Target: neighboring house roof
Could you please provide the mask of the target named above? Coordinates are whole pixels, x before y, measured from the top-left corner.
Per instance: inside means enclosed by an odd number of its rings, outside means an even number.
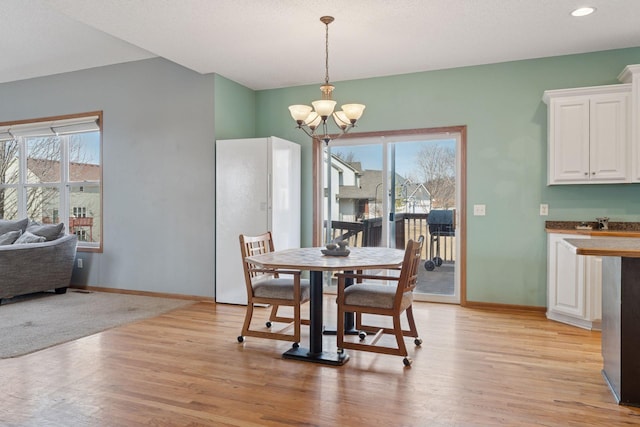
[[[354,170],[358,172],[362,172],[363,169],[362,168],[361,162],[357,161],[355,162],[349,162],[349,164]]]
[[[40,182],[60,182],[60,162],[45,159],[27,158],[27,169],[37,177]],[[94,164],[71,162],[69,172],[71,181],[98,181],[101,179],[100,166]]]
[[[430,200],[431,195],[426,187],[421,183],[418,184],[410,183],[406,185],[407,192],[406,190],[406,198],[413,198],[417,200]],[[404,197],[404,192],[403,195]]]
[[[374,200],[376,197],[376,192],[378,200],[381,200],[383,194],[382,185],[380,185],[383,181],[383,172],[379,170],[366,170],[361,172],[360,182],[360,186],[340,186],[339,191],[339,197],[342,199],[367,199]],[[407,179],[396,173],[396,184],[398,185],[404,183]],[[418,186],[414,184],[408,184],[416,187]]]
[[[339,157],[333,154],[332,155],[332,167],[340,171],[347,169],[351,170],[353,173],[358,174],[361,172],[361,167],[360,162],[347,162],[343,160]]]

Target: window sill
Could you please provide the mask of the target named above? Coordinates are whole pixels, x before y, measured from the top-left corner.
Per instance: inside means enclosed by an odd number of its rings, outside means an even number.
[[[77,252],[99,253],[101,253],[103,252],[103,250],[102,246],[96,247],[82,246],[78,246],[77,248]]]

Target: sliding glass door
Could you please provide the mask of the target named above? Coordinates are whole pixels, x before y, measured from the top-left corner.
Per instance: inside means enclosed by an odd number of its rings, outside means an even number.
[[[460,303],[460,276],[456,269],[460,235],[457,225],[459,221],[460,189],[457,182],[460,166],[458,153],[462,144],[458,133],[428,133],[396,136],[352,137],[334,140],[324,150],[324,204],[323,223],[324,241],[348,239],[350,246],[382,246],[403,249],[409,240],[424,236],[423,257],[415,293],[418,300]]]

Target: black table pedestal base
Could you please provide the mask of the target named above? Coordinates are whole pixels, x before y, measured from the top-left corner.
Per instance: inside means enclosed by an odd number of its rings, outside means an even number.
[[[337,329],[335,328],[326,328],[322,331],[324,335],[336,335],[337,333]],[[360,331],[356,329],[352,328],[353,329],[345,329],[344,334],[347,335],[359,335]]]
[[[291,348],[281,356],[286,359],[298,360],[323,364],[337,366],[343,365],[345,363],[350,359],[346,352],[341,353],[333,352],[323,352],[316,354],[311,354],[308,349],[300,347],[296,348]]]

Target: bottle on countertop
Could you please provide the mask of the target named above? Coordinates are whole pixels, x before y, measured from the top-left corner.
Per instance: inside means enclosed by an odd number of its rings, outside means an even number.
[[[598,230],[608,230],[608,227],[609,217],[599,217],[597,218],[596,218],[598,225]]]

